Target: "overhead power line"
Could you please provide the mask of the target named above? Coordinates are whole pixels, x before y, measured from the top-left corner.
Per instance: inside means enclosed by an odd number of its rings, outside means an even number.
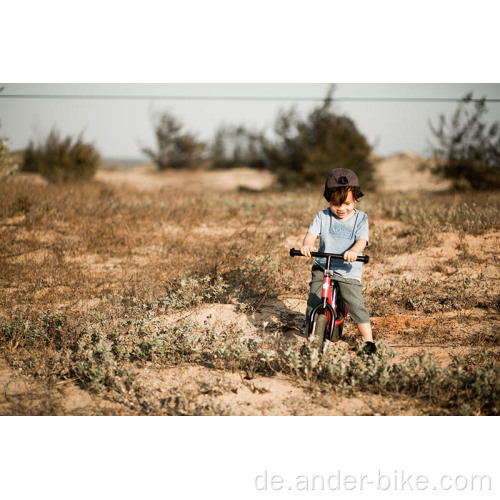
[[[159,100],[182,101],[253,101],[310,102],[319,102],[324,101],[325,97],[297,97],[275,96],[219,96],[155,95],[107,95],[97,94],[93,95],[73,94],[0,94],[0,99],[59,99],[82,100]],[[461,102],[463,98],[417,97],[335,97],[332,101],[341,102],[451,102]],[[493,98],[477,99],[470,99],[471,102],[478,102],[482,101],[490,103],[496,103],[500,102],[500,98]]]

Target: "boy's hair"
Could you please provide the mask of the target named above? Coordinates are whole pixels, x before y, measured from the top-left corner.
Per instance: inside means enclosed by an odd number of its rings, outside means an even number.
[[[355,201],[365,195],[360,191],[358,176],[352,170],[343,168],[337,168],[330,171],[327,177],[325,184],[324,197],[329,203],[331,202],[332,194],[335,190],[341,189],[341,194],[339,195],[335,194],[335,206],[344,203],[350,187]]]
[[[342,205],[346,200],[349,192],[351,192],[353,197],[354,201],[356,201],[363,196],[361,189],[357,186],[340,186],[342,187],[329,188],[329,202],[336,206]]]

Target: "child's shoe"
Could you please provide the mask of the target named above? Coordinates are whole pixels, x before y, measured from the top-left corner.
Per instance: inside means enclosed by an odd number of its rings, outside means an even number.
[[[377,350],[375,343],[371,341],[366,341],[363,347],[363,352],[370,355],[373,354],[375,354]]]

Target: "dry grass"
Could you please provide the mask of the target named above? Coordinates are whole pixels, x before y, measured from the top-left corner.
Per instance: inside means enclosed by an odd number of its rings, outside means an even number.
[[[499,406],[497,257],[487,243],[498,231],[498,194],[480,198],[439,194],[426,199],[395,197],[382,201],[363,201],[360,208],[370,213],[372,238],[365,296],[374,317],[374,330],[381,347],[379,356],[370,361],[357,356],[357,335],[349,324],[345,341],[319,360],[300,337],[302,314],[284,307],[278,318],[247,331],[224,320],[209,326],[202,324],[200,311],[209,305],[230,306],[251,321],[269,304],[289,298],[307,299],[309,264],[305,259],[289,259],[288,249],[298,245],[314,214],[324,207],[320,197],[303,191],[232,192],[186,191],[165,187],[144,192],[97,182],[71,185],[42,185],[18,178],[0,185],[0,301],[1,353],[10,376],[30,386],[0,403],[1,412],[11,414],[245,414],[234,394],[246,394],[256,414],[345,413],[356,396],[376,410],[360,413],[499,414]],[[170,370],[178,366],[200,367],[198,386],[167,384],[160,395],[152,380],[144,383],[146,370]],[[300,393],[283,401],[278,409],[264,397],[277,377],[286,377],[287,390]],[[91,394],[94,402],[68,409],[60,384],[73,384],[81,393]],[[452,236],[457,242],[443,255],[429,255],[424,267],[416,269],[406,263],[444,246]],[[339,408],[339,398],[347,398],[344,410]],[[424,354],[437,348],[435,359]],[[390,345],[398,351],[394,359]],[[443,350],[445,363],[438,357]]]

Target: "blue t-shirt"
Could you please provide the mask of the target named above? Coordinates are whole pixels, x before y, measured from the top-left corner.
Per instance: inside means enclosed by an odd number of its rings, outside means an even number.
[[[344,221],[335,217],[329,207],[317,214],[308,231],[320,237],[319,252],[342,254],[349,249],[361,238],[365,239],[368,243],[368,218],[365,212],[355,210],[355,215]],[[336,275],[347,278],[355,279],[361,282],[362,270],[362,262],[356,262],[351,263],[338,259],[331,259],[330,269],[332,269]],[[326,258],[321,258],[317,257],[315,261],[324,268],[326,265]]]

